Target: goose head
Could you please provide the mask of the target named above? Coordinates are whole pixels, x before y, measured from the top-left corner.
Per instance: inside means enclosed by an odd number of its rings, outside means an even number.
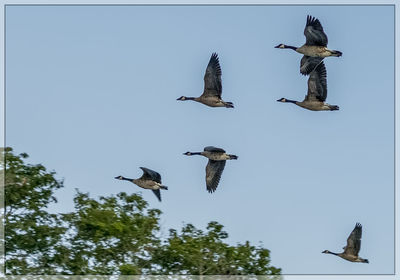
[[[280,44],[274,47],[275,48],[281,48],[282,49],[286,47],[284,44]]]

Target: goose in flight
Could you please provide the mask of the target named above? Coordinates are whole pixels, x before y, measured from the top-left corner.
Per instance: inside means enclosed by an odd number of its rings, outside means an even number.
[[[226,102],[221,99],[222,90],[221,73],[221,68],[219,63],[219,59],[217,53],[213,53],[207,66],[204,78],[204,89],[203,94],[199,97],[190,97],[182,96],[177,99],[181,101],[192,100],[206,105],[212,107],[219,107],[234,108],[233,103],[231,102]]]
[[[212,193],[216,190],[218,185],[227,160],[235,160],[239,157],[237,155],[226,154],[225,150],[211,146],[205,147],[203,152],[187,152],[183,154],[188,156],[197,155],[201,155],[209,159],[208,163],[206,167],[206,186],[208,192]]]
[[[368,259],[364,259],[358,256],[359,251],[360,251],[362,232],[362,226],[360,223],[356,223],[355,227],[349,236],[347,240],[347,244],[344,248],[343,246],[344,252],[340,253],[335,253],[328,251],[330,250],[325,250],[321,253],[332,254],[338,256],[344,259],[352,262],[356,262],[369,263]]]
[[[130,181],[131,182],[142,188],[152,190],[160,202],[161,202],[161,196],[160,189],[168,190],[167,186],[162,185],[161,180],[161,175],[157,172],[150,169],[144,167],[140,167],[141,170],[142,168],[143,173],[141,177],[137,179],[132,179],[121,176],[114,177],[116,178],[114,179]]]
[[[323,28],[319,20],[312,16],[308,15],[306,25],[304,30],[304,34],[306,38],[306,43],[300,47],[296,47],[283,44],[280,44],[274,47],[276,48],[285,49],[291,49],[295,51],[304,55],[300,63],[300,73],[304,75],[310,74],[317,65],[326,57],[333,56],[338,57],[342,56],[342,52],[335,50],[331,50],[327,48],[328,40],[327,35],[324,33]]]
[[[308,91],[305,99],[301,102],[284,98],[279,99],[276,101],[281,102],[292,103],[297,105],[303,108],[314,111],[328,111],[339,110],[339,106],[325,103],[327,96],[327,92],[326,69],[322,60],[315,69],[311,73],[308,80]]]

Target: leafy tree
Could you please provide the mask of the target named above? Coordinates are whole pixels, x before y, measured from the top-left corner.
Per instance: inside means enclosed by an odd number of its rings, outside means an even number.
[[[6,163],[1,166],[1,175],[5,176],[5,203],[4,207],[6,274],[44,274],[101,275],[168,274],[217,275],[236,274],[269,275],[280,274],[280,269],[270,266],[269,250],[253,246],[248,242],[231,246],[223,241],[229,236],[217,222],[209,222],[206,233],[190,224],[185,225],[180,232],[171,228],[168,239],[161,238],[159,219],[161,211],[157,209],[149,209],[146,201],[138,194],[129,195],[123,192],[113,196],[101,197],[97,200],[90,198],[88,194],[77,191],[74,199],[75,209],[72,213],[50,214],[45,210],[50,202],[56,202],[54,192],[63,186],[63,182],[55,179],[55,172],[48,172],[41,164],[33,165],[24,163],[27,154],[14,155],[11,148],[6,148],[1,151]]]
[[[142,274],[147,272],[150,267],[151,252],[159,245],[159,240],[156,236],[159,230],[159,216],[162,212],[157,209],[146,209],[148,205],[138,194],[127,195],[123,192],[111,197],[101,197],[99,201],[89,198],[88,194],[78,193],[74,199],[76,211],[64,215],[64,220],[68,222],[72,230],[69,240],[70,256],[63,269],[73,274]]]
[[[216,222],[210,222],[207,227],[207,233],[201,230],[196,228],[191,224],[185,225],[179,235],[175,229],[170,229],[170,236],[163,246],[159,248],[153,257],[153,262],[158,263],[161,268],[160,274],[179,274],[204,275],[269,275],[280,274],[280,269],[270,266],[269,250],[259,247],[251,246],[247,240],[244,244],[239,244],[236,246],[231,246],[223,242],[224,239],[228,238],[228,234],[222,230],[223,226]]]
[[[13,155],[11,148],[6,148],[2,150],[2,155],[5,162],[1,161],[1,176],[5,181],[4,216],[5,223],[4,232],[5,239],[6,273],[11,274],[52,274],[56,272],[56,265],[53,259],[58,253],[54,248],[60,241],[65,229],[61,224],[57,215],[50,214],[44,210],[49,203],[57,201],[54,195],[54,191],[62,187],[62,182],[55,179],[55,173],[46,171],[46,168],[39,164],[36,165],[26,164],[22,161],[29,156],[23,153],[18,156]]]

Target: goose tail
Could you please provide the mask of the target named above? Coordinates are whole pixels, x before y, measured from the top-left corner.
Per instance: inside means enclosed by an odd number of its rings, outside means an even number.
[[[333,50],[332,52],[331,50],[332,56],[338,57],[342,56],[342,52],[336,50]]]
[[[227,108],[234,108],[234,106],[232,102],[224,102],[224,106]]]
[[[238,156],[234,155],[229,155],[229,159],[234,160],[232,159],[237,160],[238,158]]]
[[[329,105],[329,107],[330,111],[339,110],[339,106],[335,105]]]

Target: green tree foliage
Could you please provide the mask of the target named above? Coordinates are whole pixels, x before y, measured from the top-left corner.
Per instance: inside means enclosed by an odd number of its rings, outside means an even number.
[[[90,198],[88,194],[77,191],[74,199],[75,209],[72,213],[51,214],[46,211],[47,204],[57,201],[53,193],[64,185],[61,181],[56,180],[54,172],[49,172],[41,165],[24,164],[27,154],[14,155],[11,148],[7,148],[3,150],[6,165],[1,167],[1,173],[5,171],[5,228],[6,274],[38,274],[107,275],[116,274],[123,275],[146,274],[239,275],[249,274],[256,275],[267,275],[280,274],[280,269],[270,266],[269,250],[251,245],[247,242],[233,246],[223,242],[229,236],[217,222],[209,222],[206,233],[188,223],[179,231],[171,229],[168,238],[162,238],[159,224],[160,210],[148,208],[147,202],[138,194],[129,195],[123,192],[109,197],[101,197],[97,200]]]
[[[2,150],[2,155],[6,162],[1,162],[1,172],[7,171],[4,177],[5,186],[4,215],[5,224],[4,231],[5,238],[6,270],[8,274],[51,274],[56,272],[56,264],[54,260],[58,252],[54,249],[61,240],[61,234],[65,232],[65,228],[61,226],[61,222],[57,215],[49,214],[46,210],[47,205],[51,202],[56,202],[54,195],[54,191],[62,187],[62,181],[57,181],[54,177],[55,173],[46,171],[46,168],[39,164],[35,165],[25,164],[23,160],[28,157],[27,154],[14,155],[11,148],[6,148]]]
[[[168,274],[212,275],[271,275],[280,274],[280,269],[270,266],[269,250],[259,247],[251,246],[247,240],[244,244],[239,244],[235,246],[231,246],[223,242],[224,239],[228,238],[228,234],[223,230],[223,226],[216,222],[210,222],[207,227],[207,233],[201,230],[196,228],[191,224],[184,226],[180,234],[175,230],[171,229],[169,237],[163,246],[158,249],[153,258],[153,262],[159,264],[161,274]]]
[[[159,240],[156,236],[159,230],[159,216],[162,212],[157,209],[147,209],[147,203],[137,194],[128,195],[123,192],[111,197],[101,197],[99,201],[89,198],[88,194],[78,193],[74,199],[76,212],[63,215],[71,228],[71,236],[69,240],[70,248],[70,260],[65,264],[64,269],[73,274],[142,274],[148,272],[150,267],[151,253],[159,244]]]

